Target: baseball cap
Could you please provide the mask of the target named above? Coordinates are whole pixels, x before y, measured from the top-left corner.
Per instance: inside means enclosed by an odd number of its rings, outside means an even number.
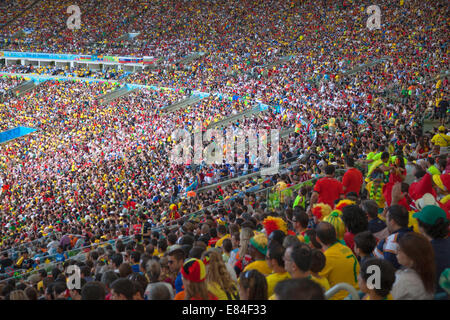
[[[198,283],[204,281],[206,277],[206,270],[205,265],[200,259],[192,258],[186,261],[181,269],[182,276],[189,281]]]
[[[425,223],[430,225],[434,225],[439,218],[443,218],[445,222],[446,220],[447,222],[446,214],[444,210],[438,206],[434,205],[427,205],[420,211],[414,214],[413,213],[413,217]]]

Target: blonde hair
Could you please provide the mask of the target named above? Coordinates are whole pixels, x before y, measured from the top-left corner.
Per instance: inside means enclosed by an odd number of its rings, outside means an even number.
[[[199,282],[195,282],[189,281],[183,277],[183,282],[185,289],[185,300],[190,300],[193,298],[205,300],[210,300],[209,293],[207,286],[205,281]]]
[[[15,290],[10,293],[10,300],[28,300],[28,298],[23,290]]]
[[[253,230],[249,228],[244,228],[241,230],[240,237],[240,249],[239,254],[241,258],[243,257],[247,254],[248,248],[250,241],[254,234]]]
[[[221,256],[216,250],[210,249],[202,255],[202,259],[209,257],[209,261],[206,265],[206,281],[211,284],[215,283],[224,291],[228,293],[235,293],[237,289],[234,282],[231,277]]]

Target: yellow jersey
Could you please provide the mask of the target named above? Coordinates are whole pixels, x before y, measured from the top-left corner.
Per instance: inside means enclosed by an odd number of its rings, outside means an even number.
[[[243,272],[245,272],[249,270],[256,270],[260,272],[264,275],[268,275],[272,273],[272,270],[268,265],[266,261],[267,260],[258,260],[251,263],[244,268]]]
[[[230,234],[227,234],[221,238],[216,242],[215,247],[215,248],[219,248],[221,247],[223,242],[225,239],[229,239],[231,238]]]
[[[358,276],[360,269],[360,267],[357,259],[350,248],[337,242],[330,246],[324,253],[326,260],[326,264],[323,270],[319,274],[319,276],[324,277],[328,280],[330,287],[331,287],[344,282],[350,284],[357,290],[359,289],[358,282]],[[331,300],[343,300],[348,294],[346,291],[340,291],[332,297]]]
[[[286,273],[273,273],[267,276],[266,277],[268,289],[268,297],[271,297],[274,293],[274,289],[277,284],[278,283],[284,280],[289,279],[291,278],[288,272],[284,272]]]
[[[431,140],[432,143],[441,147],[448,147],[450,144],[450,136],[447,135],[442,133],[437,133],[436,136],[435,134]]]

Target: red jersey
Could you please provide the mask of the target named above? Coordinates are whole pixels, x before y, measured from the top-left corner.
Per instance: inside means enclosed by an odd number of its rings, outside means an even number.
[[[359,197],[360,190],[363,183],[363,176],[361,172],[358,169],[354,168],[349,168],[345,173],[342,180],[342,183],[345,188],[345,194],[347,194],[351,192],[356,192]]]
[[[343,193],[343,186],[341,182],[334,178],[326,177],[319,179],[316,183],[314,187],[314,191],[318,192],[319,196],[317,203],[324,203],[330,205],[331,208],[334,208],[334,201],[339,199]]]

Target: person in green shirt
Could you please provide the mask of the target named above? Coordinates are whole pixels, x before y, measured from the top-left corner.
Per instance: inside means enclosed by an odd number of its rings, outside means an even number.
[[[437,168],[435,164],[436,164],[435,159],[431,157],[430,157],[426,159],[428,167],[427,171],[433,176],[434,175],[440,175],[441,173],[439,169]]]
[[[300,189],[298,194],[294,201],[293,208],[297,207],[298,206],[305,210],[306,206],[306,201],[307,189],[304,187],[300,188]]]

